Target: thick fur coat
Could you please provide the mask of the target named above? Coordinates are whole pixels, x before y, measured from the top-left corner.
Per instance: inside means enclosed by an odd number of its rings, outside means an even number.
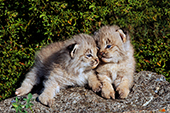
[[[15,95],[20,96],[28,93],[32,90],[33,86],[38,84],[43,81],[44,87],[45,87],[42,93],[40,94],[39,99],[41,103],[46,105],[51,106],[53,102],[53,98],[55,95],[57,93],[62,89],[66,88],[68,86],[73,86],[77,85],[82,86],[88,83],[92,88],[91,82],[97,82],[94,84],[100,84],[100,83],[97,79],[93,70],[98,64],[99,60],[97,56],[97,51],[96,44],[94,40],[91,36],[84,34],[79,34],[81,35],[76,35],[71,39],[67,40],[63,42],[56,42],[49,45],[43,48],[38,52],[37,53],[35,57],[35,63],[32,69],[26,75],[26,77],[21,86],[21,87],[16,90]]]
[[[118,26],[114,25],[112,26],[103,26],[103,27],[99,29],[99,31],[95,33],[94,38],[96,41],[99,50],[98,51],[98,55],[101,61],[99,65],[96,70],[97,75],[102,84],[102,96],[106,98],[115,98],[115,90],[119,92],[120,98],[126,98],[128,95],[132,86],[133,82],[133,77],[135,69],[135,59],[133,55],[134,54],[134,50],[132,45],[130,41],[130,37],[128,33],[125,34]],[[92,88],[94,91],[98,91],[100,86],[95,85],[97,86]]]

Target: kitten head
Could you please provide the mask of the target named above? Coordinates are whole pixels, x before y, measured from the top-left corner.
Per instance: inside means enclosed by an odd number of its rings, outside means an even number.
[[[91,69],[95,68],[99,64],[99,60],[97,56],[97,49],[96,44],[93,38],[93,37],[90,36],[86,34],[78,34],[80,35],[76,35],[70,40],[74,40],[74,43],[69,45],[67,48],[70,52],[71,62],[70,64],[75,66],[78,67],[86,69]]]
[[[124,33],[118,26],[115,25],[111,26],[105,26],[98,30],[100,31],[96,32],[94,38],[97,44],[97,46],[99,50],[98,55],[100,59],[104,62],[110,62],[117,63],[125,59],[127,54],[127,52],[130,47],[130,40],[129,35]]]

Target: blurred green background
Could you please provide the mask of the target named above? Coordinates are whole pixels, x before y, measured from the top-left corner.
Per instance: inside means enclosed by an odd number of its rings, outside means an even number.
[[[136,67],[136,72],[143,71],[143,70],[156,72],[165,76],[168,81],[170,81],[170,45],[169,47],[170,41],[170,1],[168,0],[158,1],[160,0],[145,0],[141,1],[137,0],[72,0],[60,0],[56,1],[50,0],[1,0],[0,3],[0,72],[0,101],[13,95],[16,88],[19,87],[24,78],[26,73],[30,70],[34,62],[34,57],[35,51],[39,50],[41,47],[46,45],[55,41],[59,41],[67,39],[76,34],[81,33],[93,34],[97,30],[104,25],[111,25],[115,24],[125,28],[129,29],[135,50],[135,57],[137,62]]]

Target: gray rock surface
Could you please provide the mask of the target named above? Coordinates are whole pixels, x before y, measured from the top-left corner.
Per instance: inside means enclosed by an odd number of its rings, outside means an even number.
[[[117,94],[117,98],[115,100],[109,99],[105,99],[100,96],[100,92],[99,94],[94,93],[91,89],[83,87],[74,87],[68,88],[65,90],[61,90],[55,97],[55,101],[54,105],[50,108],[43,105],[36,101],[37,94],[33,94],[33,99],[35,99],[31,102],[35,105],[32,106],[33,112],[38,113],[45,113],[72,112],[113,112],[140,113],[150,113],[152,112],[157,113],[161,112],[170,113],[170,83],[166,81],[164,76],[162,75],[157,75],[156,73],[145,71],[141,71],[143,72],[136,73],[134,79],[134,85],[131,90],[131,91],[127,99],[119,99]],[[12,105],[13,102],[15,102],[15,97],[1,101],[0,104],[0,113],[15,113],[15,111]],[[19,97],[20,101],[21,99],[21,104],[27,103],[22,99],[25,97]],[[31,110],[29,109],[25,109],[29,112],[31,112]]]

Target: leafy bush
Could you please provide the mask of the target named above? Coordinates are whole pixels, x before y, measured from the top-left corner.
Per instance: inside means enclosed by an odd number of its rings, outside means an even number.
[[[170,46],[169,48],[170,40],[168,38],[170,34],[170,9],[169,11],[170,4],[168,0],[161,1],[153,0],[152,1],[146,0],[142,1],[134,0],[108,0],[104,1],[100,0],[99,1],[91,0],[72,0],[74,1],[66,0],[62,1],[36,0],[25,0],[20,2],[16,0],[11,1],[3,0],[0,4],[0,61],[1,67],[0,80],[1,78],[0,87],[0,100],[4,99],[11,96],[14,92],[17,86],[19,87],[25,76],[33,64],[35,51],[46,45],[55,41],[65,40],[75,34],[82,33],[92,34],[103,25],[111,24],[116,24],[120,26],[129,29],[132,38],[132,42],[135,48],[135,56],[137,61],[136,70],[137,71],[147,70],[152,71],[165,75],[170,82],[170,77],[169,73],[170,66],[168,65],[170,62]]]

